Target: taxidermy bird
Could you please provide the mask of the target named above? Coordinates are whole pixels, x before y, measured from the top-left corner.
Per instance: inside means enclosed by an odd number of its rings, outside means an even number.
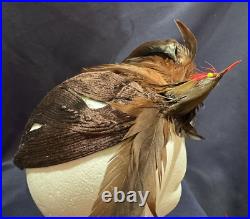
[[[176,24],[183,38],[182,44],[173,39],[154,41],[144,43],[137,48],[123,61],[119,64],[109,64],[83,69],[80,74],[63,82],[48,93],[32,113],[25,127],[19,149],[14,159],[15,164],[21,169],[26,168],[28,186],[35,202],[44,215],[136,216],[147,215],[162,216],[168,214],[178,203],[181,193],[181,181],[185,173],[186,165],[185,137],[202,139],[193,126],[193,122],[197,109],[223,76],[236,65],[239,60],[220,72],[211,66],[204,72],[198,71],[194,62],[197,48],[197,42],[195,36],[185,24],[177,20]],[[127,198],[122,201],[115,200],[114,190],[123,192]],[[140,195],[144,195],[145,203],[140,205]],[[108,194],[108,201],[103,200],[104,194]]]

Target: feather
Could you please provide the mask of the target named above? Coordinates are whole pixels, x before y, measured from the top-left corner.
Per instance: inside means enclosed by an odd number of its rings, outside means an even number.
[[[111,203],[106,203],[102,201],[101,196],[104,191],[109,191],[116,187],[123,192],[134,191],[150,191],[149,196],[147,200],[147,204],[153,215],[156,215],[156,190],[157,180],[160,185],[162,170],[162,162],[167,162],[161,160],[167,158],[162,153],[167,141],[167,129],[163,127],[169,124],[168,122],[158,110],[153,108],[144,108],[142,112],[138,116],[134,124],[125,136],[120,148],[116,155],[111,159],[108,166],[101,186],[99,192],[98,197],[93,206],[91,216],[138,216],[143,215],[144,209],[145,206],[141,207],[136,203],[122,202],[124,203],[116,203],[112,201]],[[158,177],[153,177],[156,176],[156,172],[158,172]]]
[[[183,128],[185,132],[185,134],[194,140],[204,140],[205,138],[199,134],[198,133],[196,129],[189,123],[185,124]]]
[[[137,116],[141,113],[144,108],[152,108],[154,105],[152,101],[143,97],[136,97],[128,104],[121,103],[115,102],[109,104],[115,109],[127,114],[131,116]]]
[[[179,20],[175,20],[177,26],[183,38],[185,45],[188,49],[190,53],[191,57],[192,61],[193,60],[196,54],[197,46],[197,41],[194,35],[191,31],[184,23]]]

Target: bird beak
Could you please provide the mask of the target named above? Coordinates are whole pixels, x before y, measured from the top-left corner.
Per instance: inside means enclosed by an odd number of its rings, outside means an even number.
[[[241,62],[240,60],[235,62],[220,72],[218,73],[208,73],[202,74],[204,78],[199,77],[195,77],[192,79],[180,85],[170,89],[165,93],[165,96],[171,96],[175,98],[171,101],[171,103],[168,112],[170,114],[180,115],[184,115],[190,112],[201,104],[206,98],[211,91],[216,86],[223,76]]]

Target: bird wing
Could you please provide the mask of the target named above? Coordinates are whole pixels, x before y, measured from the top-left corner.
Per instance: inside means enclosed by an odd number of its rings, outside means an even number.
[[[77,159],[115,145],[120,142],[131,126],[136,118],[112,108],[109,102],[116,101],[126,103],[130,101],[136,96],[143,96],[143,91],[139,85],[126,79],[126,78],[112,72],[103,70],[91,73],[87,71],[68,80],[59,85],[50,91],[32,113],[26,125],[17,154],[15,156],[14,161],[17,166],[21,168],[25,168],[44,167],[58,164]],[[91,103],[95,100],[99,104],[97,108],[91,107]]]

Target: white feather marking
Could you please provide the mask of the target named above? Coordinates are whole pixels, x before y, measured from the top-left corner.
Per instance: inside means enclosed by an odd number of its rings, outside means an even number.
[[[30,132],[38,129],[42,127],[42,125],[38,123],[34,123],[31,128],[30,131]]]
[[[82,100],[85,102],[88,107],[88,108],[93,109],[97,109],[102,108],[106,106],[107,106],[107,104],[103,102],[99,101],[83,96],[82,95]]]

